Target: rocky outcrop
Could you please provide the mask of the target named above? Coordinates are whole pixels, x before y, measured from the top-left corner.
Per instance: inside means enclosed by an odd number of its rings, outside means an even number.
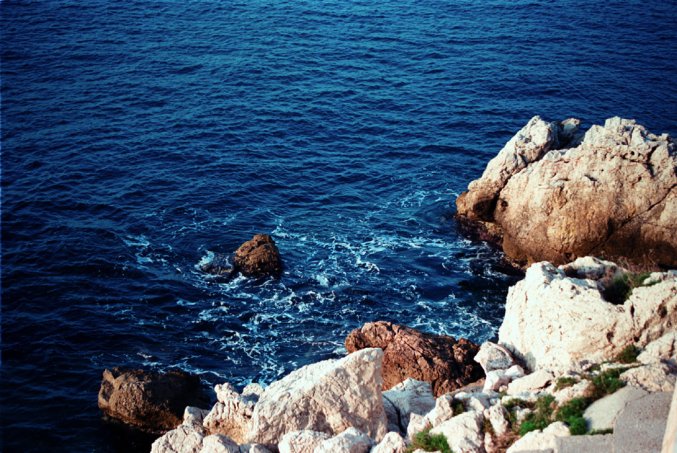
[[[632,120],[613,118],[606,121],[604,126],[592,126],[582,139],[575,136],[579,121],[571,119],[561,123],[548,123],[535,116],[522,130],[515,135],[489,164],[481,178],[472,182],[456,202],[459,218],[476,223],[484,230],[500,238],[505,253],[517,262],[528,263],[545,260],[560,264],[584,255],[623,256],[638,262],[659,264],[668,267],[677,265],[677,154],[669,136],[652,134]]]
[[[400,430],[404,432],[409,423],[411,414],[425,415],[435,407],[436,402],[429,383],[412,379],[408,379],[387,391],[383,392],[383,398],[389,402],[395,409]]]
[[[387,390],[409,378],[432,383],[433,393],[437,396],[456,389],[481,378],[483,374],[481,367],[473,359],[479,349],[477,345],[465,339],[456,340],[451,336],[427,334],[407,327],[382,321],[366,324],[362,327],[351,332],[345,340],[346,349],[351,352],[366,348],[380,348],[384,351],[383,366],[383,389]]]
[[[277,247],[271,236],[263,234],[257,234],[250,240],[241,245],[236,251],[234,257],[234,269],[247,276],[259,277],[268,276],[279,276],[282,271],[282,261]]]
[[[382,350],[370,348],[358,351],[338,360],[329,360],[306,366],[293,372],[265,389],[254,409],[248,433],[248,441],[259,443],[272,447],[277,445],[285,434],[292,431],[311,430],[336,435],[351,427],[358,429],[377,441],[381,440],[386,433],[386,418],[381,396],[382,381],[381,376],[383,354]]]
[[[628,346],[634,344],[640,348],[674,330],[677,325],[677,273],[654,273],[645,281],[648,285],[634,288],[625,302],[621,305],[612,304],[604,298],[608,286],[618,280],[596,276],[614,275],[625,272],[613,263],[587,257],[565,266],[556,267],[549,263],[536,263],[527,270],[525,278],[509,290],[504,320],[499,330],[499,343],[509,349],[515,356],[524,361],[531,370],[542,369],[565,371],[582,369],[589,364],[611,359]]]
[[[256,234],[252,239],[242,244],[234,253],[232,266],[228,254],[209,252],[207,256],[203,258],[197,266],[202,272],[227,278],[233,277],[239,273],[249,277],[279,277],[282,272],[282,260],[278,249],[271,236],[264,234]]]
[[[203,405],[207,400],[203,392],[198,376],[179,371],[172,371],[165,373],[158,373],[139,370],[126,370],[118,368],[103,371],[103,377],[98,397],[98,407],[108,416],[114,418],[141,430],[153,433],[162,433],[172,429],[181,424],[184,410],[187,406]]]
[[[279,453],[314,453],[316,447],[320,445],[324,441],[330,439],[330,435],[326,433],[308,430],[301,431],[293,431],[284,435],[278,445]]]

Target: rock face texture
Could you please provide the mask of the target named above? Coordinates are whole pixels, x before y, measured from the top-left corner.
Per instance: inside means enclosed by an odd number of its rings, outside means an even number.
[[[507,298],[505,318],[499,330],[499,343],[507,348],[518,358],[524,361],[531,370],[544,369],[556,371],[581,370],[588,363],[598,363],[613,358],[629,345],[634,344],[640,348],[674,330],[677,325],[677,275],[673,272],[652,274],[649,286],[641,286],[633,289],[628,299],[621,306],[605,301],[604,295],[606,279],[580,278],[579,275],[593,276],[610,274],[619,268],[612,263],[587,257],[558,269],[549,263],[535,263],[527,270],[525,278],[510,289]]]
[[[180,371],[172,371],[165,373],[156,373],[139,370],[125,370],[118,368],[103,371],[103,377],[98,397],[98,406],[106,415],[142,430],[153,433],[163,433],[176,427],[181,424],[185,406],[195,406],[204,405],[208,400],[205,396],[201,387],[199,377]]]
[[[672,267],[677,266],[677,153],[669,136],[652,134],[634,121],[616,117],[607,120],[603,126],[593,125],[582,138],[576,134],[579,122],[573,119],[558,123],[548,123],[535,116],[514,136],[488,165],[481,178],[472,182],[456,203],[459,218],[470,221],[502,238],[502,246],[508,256],[521,264],[546,260],[559,264],[584,255],[624,256],[638,262],[647,262]]]
[[[247,276],[259,277],[266,276],[279,276],[282,271],[282,261],[278,249],[273,240],[269,235],[261,234],[257,234],[250,240],[241,245],[236,251],[234,257],[234,266],[236,270]]]
[[[450,336],[426,334],[407,327],[380,321],[367,324],[351,332],[346,339],[345,345],[347,350],[351,352],[366,348],[380,348],[384,351],[383,366],[383,389],[387,390],[409,378],[431,383],[434,395],[438,396],[480,379],[484,375],[481,366],[473,360],[479,349],[477,345],[465,339],[456,340]]]
[[[377,441],[381,440],[387,431],[387,423],[381,395],[382,380],[381,375],[383,352],[378,349],[365,349],[338,360],[329,360],[310,365],[297,370],[266,388],[254,409],[248,434],[248,442],[261,444],[274,448],[286,433],[294,431],[311,430],[336,435],[351,427],[358,429]]]

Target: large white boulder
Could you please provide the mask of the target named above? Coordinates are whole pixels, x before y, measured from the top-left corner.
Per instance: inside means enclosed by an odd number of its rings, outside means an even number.
[[[358,429],[377,441],[381,440],[387,431],[387,423],[381,395],[382,380],[381,375],[383,353],[381,349],[370,348],[357,351],[341,359],[324,361],[306,366],[293,372],[265,389],[254,409],[247,437],[249,442],[262,444],[269,447],[275,447],[287,432],[302,430],[313,430],[335,435],[351,427]]]
[[[374,446],[369,453],[406,453],[407,446],[404,440],[400,434],[393,432],[389,432],[378,445]]]
[[[483,451],[483,438],[482,430],[483,416],[481,412],[469,411],[456,416],[444,422],[438,426],[430,430],[430,434],[442,434],[446,437],[448,444],[452,451],[459,453],[477,453]]]
[[[647,394],[646,391],[631,386],[627,386],[611,394],[604,397],[596,401],[586,409],[583,415],[589,431],[612,429],[615,421],[618,415],[625,407],[628,402],[641,398]]]
[[[432,387],[430,383],[408,378],[403,382],[393,387],[389,390],[383,392],[383,398],[389,401],[396,409],[401,426],[404,427],[408,426],[410,415],[413,413],[421,415],[425,415],[435,407],[436,401],[432,391]]]
[[[491,342],[485,342],[480,346],[480,350],[474,358],[474,360],[480,364],[485,372],[485,374],[495,370],[505,370],[514,365],[514,361],[510,352],[502,346]]]
[[[621,305],[614,305],[604,299],[603,292],[610,279],[579,278],[579,275],[605,275],[616,272],[618,267],[612,263],[586,257],[558,269],[548,262],[535,263],[527,269],[525,278],[509,290],[506,305],[506,313],[499,331],[499,343],[507,348],[516,356],[524,361],[531,370],[546,369],[561,372],[584,369],[585,365],[611,359],[632,343],[641,347],[671,331],[677,323],[677,274],[671,272],[662,274],[660,281],[650,286],[641,286],[634,289],[628,299]]]
[[[159,438],[154,441],[151,447],[151,453],[199,453],[202,447],[204,436],[203,432],[197,430],[192,426],[188,424],[183,424],[178,427],[169,431]]]

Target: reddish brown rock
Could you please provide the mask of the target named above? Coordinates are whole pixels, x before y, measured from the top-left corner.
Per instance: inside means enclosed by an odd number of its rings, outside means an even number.
[[[125,370],[118,368],[103,371],[103,377],[98,397],[98,406],[106,415],[143,431],[160,434],[177,427],[181,424],[184,410],[188,406],[204,406],[209,401],[205,396],[198,376],[180,371],[172,371],[165,373],[156,373],[139,370]]]
[[[282,271],[282,261],[278,249],[273,240],[269,235],[261,234],[257,234],[250,240],[241,245],[235,253],[234,262],[235,269],[239,271],[244,275],[257,277],[266,276],[279,276]]]
[[[362,327],[351,332],[346,339],[345,344],[349,353],[366,348],[380,348],[384,351],[383,368],[383,390],[387,390],[409,378],[430,382],[436,397],[478,380],[484,376],[483,370],[473,359],[479,350],[479,346],[466,339],[457,340],[449,336],[423,333],[411,328],[382,321],[366,324]]]

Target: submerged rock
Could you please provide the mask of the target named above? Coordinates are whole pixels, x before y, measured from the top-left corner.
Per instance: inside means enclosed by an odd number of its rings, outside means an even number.
[[[236,251],[234,257],[234,266],[236,270],[247,276],[259,277],[268,276],[279,276],[282,271],[282,261],[277,247],[271,236],[263,234],[256,234],[253,238],[240,246]]]
[[[383,352],[378,349],[365,349],[338,360],[328,360],[306,366],[293,372],[265,389],[254,409],[248,434],[248,441],[262,444],[274,449],[285,434],[293,431],[310,430],[336,435],[351,427],[361,431],[378,441],[387,433],[387,423],[381,393],[382,382],[381,375]]]
[[[434,395],[438,396],[480,379],[484,375],[481,366],[473,360],[479,349],[478,345],[462,338],[457,340],[449,336],[423,333],[411,328],[382,321],[366,324],[362,327],[351,332],[345,340],[346,349],[350,352],[372,347],[380,348],[384,351],[383,368],[383,389],[387,390],[409,378],[431,383]]]
[[[592,126],[582,140],[574,138],[578,122],[572,119],[562,123],[547,123],[535,116],[522,130],[515,135],[489,164],[481,178],[472,182],[456,202],[459,218],[478,223],[483,230],[492,231],[495,236],[500,236],[505,253],[515,261],[528,263],[545,260],[558,264],[586,255],[625,256],[637,262],[658,264],[670,267],[677,265],[677,154],[669,136],[652,134],[633,120],[609,118],[603,126]]]
[[[200,384],[200,380],[198,376],[180,371],[172,371],[165,373],[158,373],[139,370],[126,370],[119,368],[103,371],[103,377],[98,397],[98,407],[108,416],[144,431],[155,433],[163,433],[176,427],[181,424],[185,406],[195,406],[204,405],[207,399]]]
[[[576,269],[580,267],[588,276],[607,275],[610,269],[616,272],[618,265],[588,257],[558,268],[549,263],[536,263],[527,270],[525,278],[509,290],[506,305],[506,313],[499,331],[499,343],[525,362],[531,370],[542,369],[565,372],[571,370],[582,370],[587,365],[612,359],[630,345],[634,344],[640,348],[674,330],[677,323],[677,274],[671,272],[662,274],[662,278],[655,284],[634,288],[622,306],[605,301],[603,280],[579,278]]]

